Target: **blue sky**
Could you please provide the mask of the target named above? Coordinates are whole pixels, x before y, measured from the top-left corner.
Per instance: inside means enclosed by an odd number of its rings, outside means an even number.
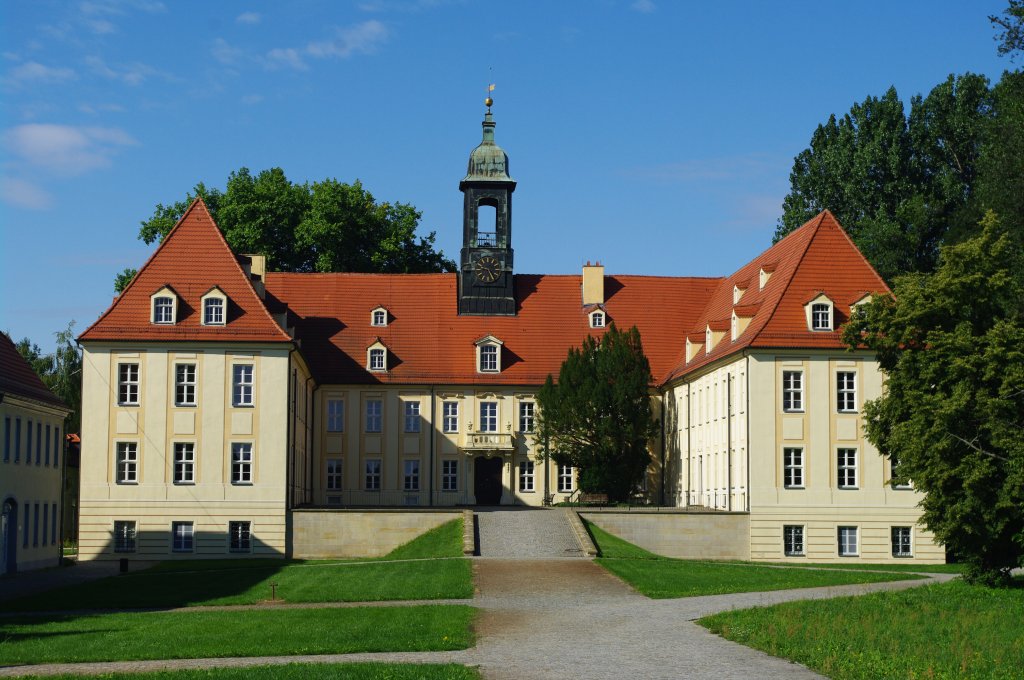
[[[454,259],[461,245],[461,179],[470,150],[478,143],[486,84],[495,83],[496,139],[510,155],[512,176],[520,183],[514,196],[515,269],[522,273],[574,273],[585,260],[602,260],[609,274],[726,275],[770,245],[794,156],[807,146],[815,125],[894,84],[906,102],[953,74],[970,71],[996,78],[1013,64],[997,57],[988,15],[1003,11],[1006,0],[883,2],[670,2],[662,0],[523,2],[376,0],[295,3],[122,0],[5,2],[0,11],[0,328],[52,350],[53,334],[73,318],[81,332],[110,304],[114,273],[142,263],[154,248],[136,240],[140,221],[150,216],[156,203],[178,200],[198,181],[223,188],[230,170],[281,167],[293,181],[359,178],[378,200],[410,202],[424,212],[420,229],[438,233],[438,245]]]

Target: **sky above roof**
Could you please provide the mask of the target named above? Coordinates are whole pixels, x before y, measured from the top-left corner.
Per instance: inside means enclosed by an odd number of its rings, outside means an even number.
[[[284,3],[115,0],[39,1],[0,6],[0,327],[17,339],[27,335],[50,352],[54,334],[73,319],[80,333],[109,306],[116,272],[141,265],[155,248],[136,240],[140,221],[150,216],[156,204],[180,200],[199,180],[222,189],[231,170],[281,167],[292,181],[359,180],[379,200],[409,202],[423,211],[422,232],[437,231],[439,247],[456,260],[461,243],[461,180],[469,153],[479,141],[486,84],[495,82],[496,141],[509,153],[511,175],[520,183],[513,198],[513,244],[519,273],[576,273],[586,260],[601,260],[610,274],[728,276],[770,245],[793,161],[819,123],[893,84],[905,101],[932,88],[951,73],[976,72],[994,79],[1013,64],[998,57],[987,15],[1003,11],[1004,0],[840,3],[804,2],[681,3],[656,0],[503,3],[433,0]]]

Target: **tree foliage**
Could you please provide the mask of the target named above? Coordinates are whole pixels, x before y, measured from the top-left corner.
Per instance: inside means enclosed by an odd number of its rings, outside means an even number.
[[[65,431],[69,433],[80,431],[82,370],[82,356],[75,343],[75,336],[73,330],[75,322],[71,320],[65,330],[55,333],[57,345],[53,354],[44,355],[39,346],[26,337],[16,343],[17,349],[48,388],[67,405],[72,409],[65,422]]]
[[[1024,256],[1018,241],[991,211],[981,221],[980,234],[959,244],[942,248],[938,270],[931,274],[914,273],[895,280],[895,298],[876,298],[844,328],[844,340],[851,346],[865,345],[874,351],[887,377],[885,396],[865,405],[867,436],[884,454],[897,457],[898,481],[912,480],[915,488],[924,492],[922,520],[938,539],[969,565],[968,578],[991,583],[1007,582],[1009,569],[1021,565],[1024,558]]]
[[[139,238],[147,243],[164,239],[196,196],[202,197],[229,244],[236,252],[261,254],[267,257],[268,267],[278,271],[309,272],[347,272],[421,273],[455,270],[455,263],[434,248],[436,233],[417,238],[415,233],[422,214],[409,204],[378,202],[360,183],[346,184],[333,179],[301,184],[291,183],[280,168],[273,168],[254,175],[245,167],[229,175],[225,191],[198,183],[184,200],[167,205],[158,204],[152,216],[141,224]]]
[[[612,501],[625,501],[643,480],[650,462],[647,442],[657,433],[657,422],[652,413],[650,389],[651,376],[649,363],[643,351],[640,335],[636,326],[622,333],[612,324],[600,340],[588,335],[581,348],[571,348],[560,369],[557,383],[549,376],[538,394],[538,435],[550,442],[550,455],[557,463],[576,467],[580,490],[607,493]]]
[[[1002,30],[996,38],[998,44],[997,51],[1001,56],[1010,55],[1012,60],[1018,52],[1024,52],[1024,0],[1009,0],[1009,6],[1003,11],[1002,16],[990,15],[989,19],[993,26]]]

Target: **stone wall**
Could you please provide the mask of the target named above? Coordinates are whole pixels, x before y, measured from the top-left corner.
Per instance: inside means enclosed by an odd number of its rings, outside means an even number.
[[[661,512],[582,511],[580,516],[610,533],[654,553],[668,557],[692,559],[734,559],[749,560],[750,516],[745,513],[707,512],[674,512],[662,510]]]
[[[454,509],[448,511],[315,509],[317,510],[294,510],[292,514],[293,532],[292,557],[299,559],[326,559],[383,556],[399,546],[444,523],[462,517],[462,511]]]

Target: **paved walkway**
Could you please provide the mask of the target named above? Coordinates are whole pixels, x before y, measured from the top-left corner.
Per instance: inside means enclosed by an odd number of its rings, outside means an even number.
[[[482,557],[509,558],[541,558],[582,557],[583,553],[568,522],[564,508],[476,508],[474,514],[476,519],[479,544],[478,554]]]
[[[0,668],[0,677],[76,672],[90,674],[180,668],[240,667],[301,662],[387,661],[421,663],[452,662],[480,667],[487,680],[562,680],[573,677],[604,679],[748,678],[759,680],[778,677],[800,679],[820,677],[806,668],[724,640],[693,623],[693,619],[718,611],[804,599],[819,599],[916,586],[929,581],[906,581],[758,593],[746,593],[667,600],[648,600],[588,559],[475,559],[474,574],[478,596],[472,603],[481,610],[477,625],[478,643],[474,649],[453,652],[389,653],[41,665],[28,667]],[[933,575],[932,580],[948,580],[952,575]]]
[[[117,575],[119,571],[119,563],[115,561],[100,562],[91,561],[68,566],[20,573],[13,575],[0,577],[0,602],[45,591]],[[129,571],[135,571],[153,566],[156,562],[139,560],[131,560],[129,564]]]

